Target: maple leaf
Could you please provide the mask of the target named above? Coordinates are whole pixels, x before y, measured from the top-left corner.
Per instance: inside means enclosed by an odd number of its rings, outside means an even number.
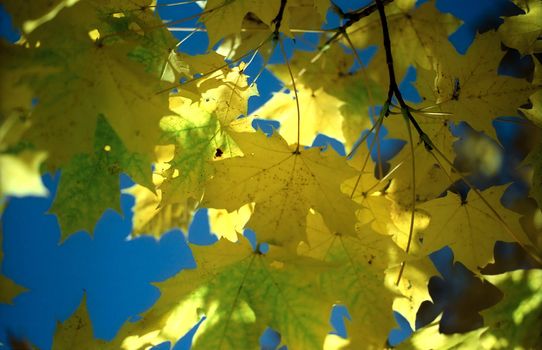
[[[130,174],[135,181],[148,187],[152,187],[150,161],[140,154],[129,152],[104,117],[98,118],[95,136],[94,152],[89,154],[80,154],[74,157],[63,169],[55,200],[50,210],[58,216],[62,231],[62,240],[79,229],[92,233],[95,224],[106,209],[111,208],[120,212],[120,183],[119,176],[122,171]]]
[[[288,145],[283,138],[275,134],[270,137],[258,132],[231,134],[235,141],[243,151],[244,156],[222,160],[214,163],[215,171],[214,177],[208,182],[202,205],[211,208],[222,208],[231,211],[239,208],[244,204],[255,202],[254,212],[246,226],[257,232],[260,241],[293,248],[301,241],[305,241],[306,215],[311,208],[322,214],[327,225],[336,231],[347,235],[352,233],[354,228],[356,204],[339,192],[341,182],[348,178],[355,176],[354,170],[348,166],[344,160],[332,151],[322,152],[319,148],[301,149]]]
[[[349,164],[359,170],[357,178],[346,180],[342,186],[342,191],[350,195],[353,200],[361,204],[361,209],[357,212],[358,221],[356,228],[357,233],[363,232],[367,225],[373,230],[381,234],[392,236],[395,242],[404,249],[406,248],[410,227],[410,221],[411,211],[402,202],[398,201],[392,187],[394,184],[395,178],[391,181],[385,177],[382,179],[377,179],[371,169],[375,169],[375,165],[372,161],[367,147],[360,147],[354,156],[350,159]],[[416,232],[425,228],[429,220],[427,215],[416,210],[413,231]]]
[[[542,127],[542,89],[538,88],[529,98],[530,106],[523,106],[519,110],[520,114],[521,114],[527,118],[539,127]],[[533,84],[540,86],[542,86],[542,65],[535,63],[535,68],[534,75]]]
[[[197,266],[159,284],[161,299],[136,322],[127,322],[112,342],[95,339],[85,302],[71,318],[58,326],[53,348],[138,349],[173,341],[193,330],[195,348],[216,349],[258,348],[260,336],[267,326],[277,330],[288,348],[381,348],[393,323],[392,310],[400,312],[414,328],[419,305],[435,313],[441,311],[441,300],[426,287],[436,271],[428,256],[445,245],[453,248],[459,260],[475,271],[491,261],[495,240],[516,241],[528,249],[537,236],[524,234],[516,213],[500,206],[503,187],[491,187],[480,194],[472,189],[465,199],[445,190],[459,178],[454,165],[454,124],[464,120],[476,129],[495,137],[492,118],[520,113],[540,125],[540,64],[535,60],[534,81],[498,76],[501,42],[527,55],[539,52],[540,25],[535,20],[541,9],[537,1],[518,2],[526,14],[506,18],[498,31],[478,35],[465,55],[458,55],[447,38],[460,21],[437,10],[433,1],[416,7],[415,0],[380,1],[347,13],[328,0],[208,0],[199,16],[208,33],[210,49],[202,55],[186,55],[179,44],[167,29],[174,22],[162,22],[153,9],[183,5],[188,2],[162,4],[147,0],[39,0],[32,4],[5,2],[23,36],[17,44],[0,43],[0,193],[7,195],[47,194],[40,180],[43,161],[50,170],[62,170],[58,192],[52,208],[62,226],[62,239],[80,228],[90,232],[106,208],[119,209],[119,172],[128,173],[138,184],[126,191],[135,197],[132,235],[151,234],[156,237],[175,227],[186,229],[196,208],[208,207],[211,231],[221,239],[211,247],[192,246]],[[526,314],[530,305],[538,305],[538,285],[527,279],[510,287],[509,298],[526,299],[525,305],[507,304],[487,319],[491,328],[444,339],[431,333],[440,347],[497,347],[503,344],[538,346],[537,339],[527,331],[505,334],[505,330],[519,328],[506,314],[529,321],[537,319]],[[247,100],[259,92],[244,71],[264,70],[278,44],[288,65],[275,65],[271,69],[291,92],[278,94],[253,115],[281,121],[279,132],[267,137],[251,128],[252,116],[247,116]],[[327,334],[330,306],[340,302],[350,310],[349,339]],[[409,107],[396,84],[411,64],[418,70],[417,86],[424,102]],[[305,147],[321,132],[342,141],[353,154],[341,158],[331,149]],[[532,165],[531,194],[540,203],[540,148],[537,144],[524,163]],[[0,302],[18,302],[22,288],[0,274]],[[368,66],[354,50],[371,45],[381,47]],[[338,28],[322,27],[330,7],[340,18]],[[254,229],[260,243],[252,248],[241,234],[245,228]],[[538,213],[533,209],[520,219],[534,232]],[[317,51],[289,53],[289,43],[315,46]],[[392,158],[382,145],[391,139],[400,149]],[[301,32],[321,33],[318,46],[308,34],[283,42]],[[381,117],[369,111],[384,101]],[[293,98],[296,82],[299,111]],[[420,348],[436,346],[425,341]]]
[[[281,0],[271,0],[263,2],[256,0],[209,0],[200,19],[206,26],[209,38],[209,44],[211,48],[214,45],[222,38],[227,37],[233,34],[241,33],[243,20],[249,13],[265,24],[270,29],[267,35],[269,37],[275,28],[270,28],[274,25],[280,24],[279,31],[290,36],[290,22],[302,28],[311,27],[318,30],[322,23],[322,19],[325,19],[325,13],[329,5],[329,0],[293,0],[285,2],[283,10]],[[277,23],[279,12],[280,11],[280,23]],[[314,14],[318,13],[316,20]]]
[[[76,311],[65,322],[57,324],[57,329],[54,335],[52,350],[73,349],[77,348],[78,349],[112,349],[105,340],[95,339],[91,320],[88,313],[85,297],[83,297],[80,305]]]
[[[214,112],[222,126],[231,125],[237,119],[242,116],[247,116],[247,102],[250,97],[258,94],[257,88],[255,84],[248,84],[248,77],[244,72],[245,65],[242,63],[237,67],[221,72],[220,77],[223,83],[216,87],[211,83],[211,89],[206,89],[207,81],[200,82],[199,87],[207,90],[202,96],[202,100],[201,107],[208,112]]]
[[[209,38],[209,45],[211,46],[217,43],[223,37],[241,32],[241,27],[243,19],[249,11],[258,17],[262,21],[269,26],[278,13],[280,6],[280,0],[273,0],[264,2],[256,0],[211,0],[206,3],[205,12],[200,19],[206,26]]]
[[[439,274],[429,257],[417,258],[408,257],[405,267],[399,265],[394,267],[389,268],[386,272],[386,284],[396,286],[397,292],[400,296],[395,299],[393,305],[393,309],[401,314],[409,322],[411,327],[415,330],[417,313],[421,304],[425,301],[431,299],[428,288],[428,284],[431,277]],[[398,277],[402,271],[401,278],[397,286]]]
[[[370,127],[369,108],[373,106],[383,98],[383,89],[371,79],[365,70],[361,70],[354,73],[350,72],[353,62],[352,54],[347,54],[344,49],[338,46],[332,46],[331,48],[318,53],[308,52],[296,52],[290,62],[298,90],[298,98],[302,107],[301,114],[302,125],[300,139],[300,143],[309,144],[319,132],[335,138],[345,143],[346,147],[350,148],[359,138],[361,131]],[[262,107],[256,111],[255,115],[281,121],[281,134],[292,144],[297,131],[296,125],[297,113],[294,103],[281,94],[277,94]],[[289,89],[293,88],[290,76],[287,69],[282,65],[274,65],[272,70]]]
[[[496,285],[504,294],[504,298],[494,307],[481,312],[484,319],[484,326],[467,333],[449,335],[439,333],[437,324],[426,327],[416,332],[408,342],[400,345],[398,349],[425,349],[429,346],[440,349],[477,348],[486,350],[493,349],[506,349],[512,347],[525,349],[530,348],[538,348],[542,343],[539,335],[531,332],[540,328],[540,304],[542,299],[540,294],[542,277],[540,271],[536,270],[525,271],[520,270],[495,276],[484,276],[488,281]]]
[[[399,261],[403,259],[403,253],[399,247],[395,245],[389,236],[381,235],[367,229],[361,232],[355,238],[332,233],[325,225],[320,214],[310,213],[307,219],[307,228],[308,244],[301,244],[298,250],[300,254],[331,263],[336,267],[323,272],[320,276],[320,288],[336,298],[337,303],[343,304],[347,307],[352,320],[350,327],[349,345],[352,349],[377,347],[382,345],[394,323],[391,310],[394,299],[397,295],[386,287],[384,281],[384,270],[390,266],[397,265]]]
[[[28,3],[18,3],[2,0],[1,3],[12,16],[14,25],[22,29],[26,32],[34,26],[30,23],[25,23],[35,21],[39,23],[39,20],[46,15],[51,13],[53,10],[57,10],[65,6],[67,2],[66,0],[40,0],[32,2],[32,4]]]
[[[429,225],[423,232],[423,249],[429,253],[437,250],[448,245],[454,252],[456,259],[462,263],[471,271],[476,271],[493,261],[493,247],[496,241],[514,241],[519,240],[528,244],[528,241],[519,222],[520,215],[503,207],[500,203],[500,199],[505,188],[502,186],[489,188],[478,195],[474,190],[470,191],[466,199],[462,200],[460,196],[450,192],[444,197],[431,200],[417,207],[427,211],[431,217]],[[491,203],[492,209],[485,202]]]
[[[341,90],[347,90],[343,84],[344,80],[349,74],[354,62],[352,55],[347,53],[343,47],[339,46],[332,46],[329,48],[314,52],[296,51],[293,56],[289,61],[294,77],[307,87],[314,91],[320,90],[322,88],[329,94],[336,94],[338,87]],[[274,64],[271,68],[272,71],[286,86],[291,87],[291,78],[286,66]],[[325,45],[325,42],[320,43]]]
[[[303,107],[301,115],[301,124],[299,142],[303,144],[311,144],[316,136],[320,133],[333,137],[340,141],[344,142],[343,132],[341,128],[342,117],[340,112],[340,108],[343,103],[323,90],[312,91],[302,85],[298,87],[297,96],[299,102]],[[281,123],[279,130],[280,135],[290,144],[297,143],[297,111],[294,92],[277,92],[273,96],[266,104],[253,113],[253,117],[277,120]]]
[[[434,68],[437,74],[431,70],[419,69],[416,85],[427,107],[437,105],[434,111],[451,113],[454,121],[458,120],[467,121],[475,130],[483,130],[490,136],[495,137],[495,131],[491,123],[493,119],[499,116],[515,115],[518,107],[525,103],[536,88],[525,80],[498,75],[498,67],[503,55],[497,49],[500,45],[499,35],[493,31],[478,36],[464,56],[459,56],[455,53],[455,49],[449,43],[441,45]]]
[[[121,331],[120,337],[136,334],[144,335],[156,330],[154,344],[164,340],[175,340],[199,321],[203,311],[207,318],[199,328],[193,344],[193,349],[225,349],[254,348],[258,346],[258,338],[267,325],[280,332],[285,343],[292,348],[317,348],[322,346],[324,338],[329,330],[328,319],[331,305],[327,297],[319,293],[315,279],[308,277],[309,271],[316,272],[325,267],[319,267],[306,258],[289,256],[286,260],[280,251],[273,247],[266,255],[253,250],[246,239],[240,239],[236,244],[223,239],[209,247],[191,246],[198,269],[184,271],[173,278],[158,285],[163,293],[156,306],[145,314],[140,322],[132,324],[129,330]],[[267,303],[260,302],[267,299]]]
[[[223,85],[207,90],[198,104],[193,104],[187,99],[180,97],[171,97],[170,102],[171,108],[178,114],[163,118],[160,123],[163,134],[163,142],[171,143],[177,146],[173,159],[169,162],[171,166],[165,174],[167,178],[161,183],[162,199],[164,205],[172,203],[185,203],[187,199],[200,200],[203,193],[204,184],[212,174],[212,169],[208,162],[216,158],[232,157],[241,153],[235,142],[230,135],[233,132],[252,131],[251,118],[238,118],[247,114],[247,101],[249,97],[257,93],[256,87],[247,85],[247,78],[239,67],[223,74]],[[206,80],[200,84],[205,85]]]
[[[385,122],[388,133],[387,138],[405,140],[414,144],[414,152],[413,154],[410,145],[405,145],[390,161],[390,166],[393,171],[393,181],[388,192],[395,201],[406,207],[412,204],[412,196],[413,185],[415,188],[416,202],[423,202],[440,196],[457,178],[454,167],[446,161],[452,162],[455,157],[453,143],[456,139],[450,129],[451,121],[445,116],[434,116],[421,113],[416,115],[418,123],[433,145],[440,153],[438,159],[435,151],[428,150],[419,136],[415,134],[414,128],[406,123],[402,115]],[[413,162],[415,168],[413,173]]]
[[[526,13],[504,18],[504,23],[499,27],[498,31],[504,44],[509,47],[517,49],[522,55],[531,54],[542,51],[542,43],[539,38],[542,34],[542,24],[539,22],[542,15],[542,2],[534,0],[518,1],[516,2]]]
[[[15,298],[19,295],[27,290],[27,289],[17,284],[11,279],[3,275],[0,275],[0,303],[5,304],[12,304]]]
[[[443,321],[440,323],[439,332],[449,334],[465,332],[480,327],[483,323],[483,319],[479,312],[492,306],[502,299],[502,294],[499,289],[487,281],[481,280],[460,263],[449,261],[449,271],[441,277],[434,276],[430,279],[428,288],[431,295],[432,301],[428,300],[422,303],[418,311],[417,328],[421,328],[431,322],[437,316],[442,313]],[[465,282],[461,284],[457,284],[458,279]],[[453,321],[458,318],[462,322]]]
[[[158,238],[171,229],[176,228],[180,228],[186,230],[192,217],[192,212],[195,206],[189,201],[184,205],[181,203],[174,203],[161,205],[162,199],[160,189],[158,195],[154,193],[146,187],[140,185],[136,185],[125,191],[135,197],[135,203],[132,209],[134,213],[132,235],[150,234]]]
[[[532,108],[519,108],[520,113],[530,120],[539,127],[542,127],[542,90],[539,90],[533,94],[529,99],[532,105]]]
[[[0,75],[3,77],[0,80],[0,93],[3,97],[0,101],[0,121],[2,121],[2,138],[0,141],[0,148],[4,149],[6,145],[6,138],[11,138],[13,142],[12,134],[18,134],[15,138],[18,143],[20,134],[15,132],[13,127],[17,125],[17,121],[24,120],[28,120],[28,116],[31,109],[33,95],[31,87],[24,83],[23,76],[30,73],[40,71],[41,67],[31,66],[32,59],[26,55],[27,49],[21,46],[15,45],[11,45],[0,39],[0,49],[2,53],[0,56]]]
[[[23,76],[25,82],[31,80],[35,98],[39,101],[33,111],[33,126],[26,134],[27,139],[50,154],[48,165],[53,169],[67,162],[74,154],[87,152],[92,149],[94,132],[98,118],[103,114],[129,150],[152,156],[154,144],[158,141],[159,133],[158,122],[161,117],[168,114],[167,95],[155,93],[161,89],[159,79],[147,72],[145,66],[137,61],[138,57],[148,59],[141,52],[147,42],[154,40],[128,30],[124,39],[115,35],[118,21],[114,15],[116,7],[93,1],[81,1],[76,4],[59,12],[55,19],[40,26],[29,35],[29,43],[40,47],[27,49],[35,65],[44,67],[40,73]],[[81,20],[80,13],[86,13],[85,20]],[[123,30],[126,22],[121,16]],[[142,25],[138,25],[136,31],[141,31]]]
[[[349,179],[343,182],[341,189],[344,193],[348,194],[350,198],[361,205],[361,209],[357,213],[358,222],[356,228],[358,232],[364,229],[364,225],[370,225],[371,229],[384,235],[389,235],[388,225],[390,221],[393,203],[391,199],[386,196],[386,189],[389,184],[388,181],[382,181],[376,178],[373,171],[375,165],[370,157],[369,148],[362,145],[357,150],[353,157],[349,161],[349,165],[358,170],[358,175],[354,178]]]
[[[196,205],[195,201],[190,199],[183,203],[176,203],[162,204],[162,190],[157,188],[154,192],[146,187],[141,185],[135,184],[135,185],[123,191],[134,197],[135,201],[132,211],[134,214],[132,222],[133,226],[132,235],[136,236],[142,234],[150,234],[158,238],[164,233],[173,228],[180,228],[186,231]],[[154,187],[160,187],[165,178],[161,175],[171,167],[168,163],[173,157],[174,153],[174,145],[167,145],[155,147],[156,155],[156,163],[154,163],[154,171],[152,175],[152,180]]]
[[[415,7],[416,0],[399,0],[387,5],[386,12],[390,29],[390,36],[393,43],[392,50],[394,57],[402,57],[395,62],[396,73],[398,77],[403,76],[408,66],[414,64],[419,68],[430,69],[434,63],[435,57],[441,46],[448,42],[448,35],[458,26],[459,21],[449,14],[444,14],[437,10],[433,2],[425,3],[419,7]],[[365,48],[370,45],[382,45],[383,39],[381,25],[378,14],[374,13],[358,22],[349,28],[348,33],[355,47]],[[379,51],[373,60],[384,61],[383,50]],[[381,81],[387,82],[387,72],[384,66]]]

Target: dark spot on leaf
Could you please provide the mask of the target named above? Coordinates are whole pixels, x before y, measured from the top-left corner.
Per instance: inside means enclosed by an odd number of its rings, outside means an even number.
[[[453,84],[453,91],[451,99],[457,101],[459,98],[460,91],[461,89],[460,82],[458,78],[455,78]]]

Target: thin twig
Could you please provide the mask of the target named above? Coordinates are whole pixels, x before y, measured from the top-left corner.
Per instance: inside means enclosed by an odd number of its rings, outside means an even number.
[[[196,31],[207,32],[207,29],[203,28],[193,27],[169,27],[168,30],[175,32],[187,32]],[[301,29],[291,28],[289,32],[296,33],[309,33],[320,34],[329,32],[332,30],[312,29]],[[241,32],[269,31],[267,27],[263,27],[261,28],[241,28]]]

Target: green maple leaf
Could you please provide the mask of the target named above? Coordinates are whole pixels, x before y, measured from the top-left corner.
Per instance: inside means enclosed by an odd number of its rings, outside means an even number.
[[[55,200],[50,210],[58,216],[62,231],[62,241],[75,231],[82,230],[92,233],[96,223],[106,209],[110,208],[120,211],[120,181],[119,176],[121,172],[129,173],[135,181],[148,187],[152,187],[150,160],[139,154],[128,151],[116,133],[103,116],[97,118],[97,126],[93,153],[76,155],[67,166],[63,169]]]
[[[184,271],[167,281],[158,284],[163,294],[154,308],[144,314],[141,321],[128,326],[117,335],[121,339],[129,335],[140,334],[140,342],[157,343],[163,340],[175,340],[200,320],[203,313],[207,318],[199,328],[193,344],[194,349],[220,349],[257,348],[259,337],[268,325],[279,331],[284,342],[293,348],[317,348],[322,346],[325,337],[330,328],[328,321],[331,304],[327,296],[319,292],[315,278],[318,272],[326,268],[323,264],[301,257],[285,256],[273,247],[266,255],[253,251],[245,238],[235,243],[222,240],[209,247],[191,246],[198,268]],[[149,340],[141,336],[157,330]]]

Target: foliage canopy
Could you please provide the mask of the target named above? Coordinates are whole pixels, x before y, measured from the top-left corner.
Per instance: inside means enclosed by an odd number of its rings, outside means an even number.
[[[169,30],[190,19],[183,16],[183,6],[196,6],[196,1],[157,3],[150,0],[46,0],[29,2],[1,1],[23,34],[17,43],[1,42],[0,121],[0,190],[4,207],[12,196],[48,196],[40,175],[61,170],[59,187],[50,212],[58,217],[62,243],[81,229],[91,233],[106,208],[120,210],[120,173],[126,173],[136,184],[126,191],[135,197],[132,239],[144,233],[159,237],[173,228],[187,229],[196,208],[209,208],[209,221],[219,241],[209,246],[190,245],[197,266],[157,284],[162,296],[137,322],[126,322],[112,341],[95,339],[84,299],[73,317],[58,325],[52,349],[143,349],[169,341],[174,343],[196,326],[194,349],[255,349],[267,326],[281,333],[281,343],[292,349],[374,349],[386,347],[387,334],[394,327],[393,310],[402,314],[414,329],[428,325],[399,347],[453,349],[479,345],[488,348],[542,348],[540,333],[542,298],[539,271],[516,271],[488,278],[486,266],[493,263],[495,242],[516,242],[536,265],[542,261],[542,146],[541,0],[516,1],[517,15],[506,17],[498,28],[477,35],[465,54],[459,54],[448,38],[461,24],[457,18],[439,11],[432,0],[419,5],[413,0],[377,0],[354,10],[343,9],[329,0],[206,0],[198,16],[198,24],[179,42]],[[523,146],[527,154],[515,176],[531,189],[512,206],[502,201],[509,181],[494,181],[503,166],[503,154],[514,152],[500,146],[495,124],[520,123],[529,135]],[[258,94],[257,84],[264,69],[270,69],[284,87],[255,112],[248,113],[248,100]],[[349,309],[348,340],[330,333],[329,314],[334,304],[343,304]],[[428,256],[444,247],[451,247],[457,261],[450,276],[439,277]],[[522,77],[500,74],[511,51],[527,57],[533,67]],[[419,98],[408,102],[399,86],[410,66],[416,68]],[[449,296],[446,303],[439,291],[453,289],[452,276],[468,276],[476,292]],[[182,51],[182,44],[204,30],[210,43],[206,52],[195,56]],[[0,275],[1,302],[9,303],[25,289]],[[320,133],[344,143],[344,154],[329,146],[311,145]],[[163,23],[156,10],[165,5],[178,8],[179,20]],[[458,312],[474,326],[457,329],[447,324],[447,315]],[[268,135],[256,127],[264,120],[278,120],[281,126]],[[289,50],[307,39],[306,33],[318,33],[310,50]],[[252,246],[243,235],[244,228],[255,231],[257,242]],[[330,12],[339,18],[337,27],[325,26]],[[367,61],[365,48],[376,48],[374,56]],[[441,313],[442,321],[430,324]]]

